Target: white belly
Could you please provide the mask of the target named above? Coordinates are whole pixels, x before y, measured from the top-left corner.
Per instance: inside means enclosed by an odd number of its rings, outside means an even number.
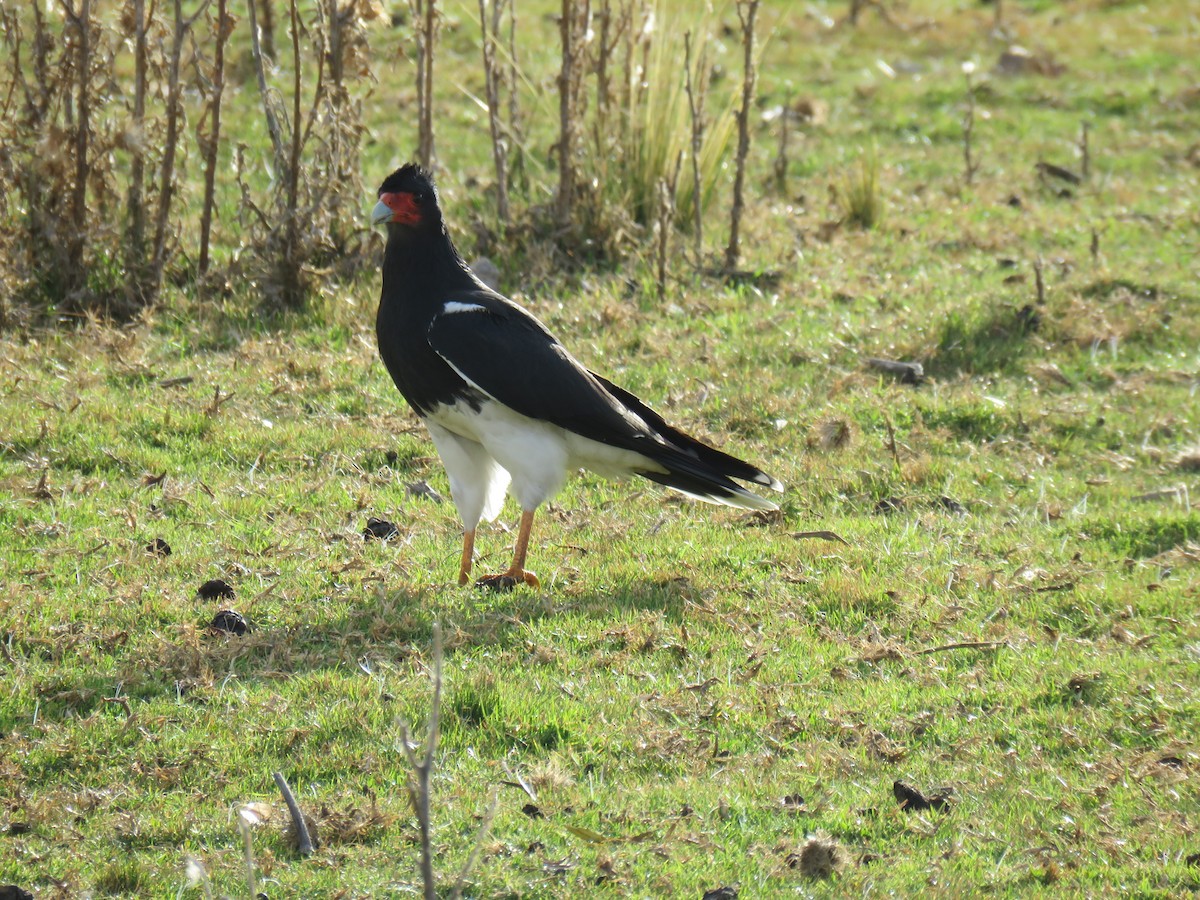
[[[458,436],[479,443],[492,458],[512,475],[511,491],[524,509],[534,509],[561,488],[569,473],[579,468],[586,468],[603,476],[617,478],[627,477],[637,471],[663,471],[660,467],[639,453],[607,445],[578,435],[558,426],[524,416],[490,399],[483,399],[478,412],[465,402],[438,407],[429,417],[432,422]]]

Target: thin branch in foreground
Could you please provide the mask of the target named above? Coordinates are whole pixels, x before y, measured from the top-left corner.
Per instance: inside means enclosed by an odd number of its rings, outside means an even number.
[[[404,720],[400,722],[402,747],[412,770],[408,776],[406,785],[414,813],[417,817],[421,844],[421,871],[425,900],[437,900],[436,880],[434,875],[430,809],[431,805],[431,780],[436,750],[440,734],[440,720],[443,683],[443,663],[441,629],[439,623],[433,625],[433,693],[424,751],[420,758],[417,754],[409,726]]]
[[[476,835],[472,850],[460,871],[455,884],[449,896],[451,900],[459,900],[467,883],[467,879],[477,863],[485,841],[490,832],[498,804],[498,789],[494,786],[490,792],[488,806]]]
[[[401,746],[411,768],[406,781],[409,798],[418,822],[421,850],[420,868],[425,900],[437,900],[438,894],[433,862],[432,824],[431,819],[431,782],[440,734],[441,705],[444,683],[442,641],[440,624],[433,623],[433,693],[423,753],[419,754],[407,722],[400,720]],[[454,886],[448,896],[453,900],[461,897],[471,871],[477,863],[496,811],[498,792],[493,789],[472,850],[460,871]]]

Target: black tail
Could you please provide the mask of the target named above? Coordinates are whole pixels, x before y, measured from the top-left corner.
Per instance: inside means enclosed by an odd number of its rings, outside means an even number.
[[[634,395],[593,372],[593,376],[624,406],[643,420],[648,426],[668,443],[659,453],[642,451],[669,470],[665,473],[640,472],[643,477],[672,488],[700,500],[748,509],[775,510],[778,506],[744,488],[731,479],[749,481],[779,491],[784,490],[781,483],[753,465],[710,446],[671,426],[657,413]]]

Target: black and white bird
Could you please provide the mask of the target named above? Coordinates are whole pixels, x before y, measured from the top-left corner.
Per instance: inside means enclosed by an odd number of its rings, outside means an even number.
[[[466,585],[471,575],[476,527],[481,519],[491,521],[500,513],[507,489],[512,491],[522,511],[513,560],[507,572],[479,579],[478,584],[504,589],[522,583],[538,586],[537,576],[524,568],[535,510],[562,487],[569,474],[582,467],[611,478],[638,475],[700,500],[753,510],[775,510],[777,506],[735,482],[735,478],[780,491],[782,484],[759,469],[674,429],[638,398],[581,365],[532,314],[477,280],[456,250],[446,229],[432,177],[413,163],[392,173],[382,184],[371,217],[372,225],[386,224],[387,240],[382,269],[382,291],[376,325],[380,355],[397,387],[426,426],[448,473],[451,493],[465,528],[458,582]]]

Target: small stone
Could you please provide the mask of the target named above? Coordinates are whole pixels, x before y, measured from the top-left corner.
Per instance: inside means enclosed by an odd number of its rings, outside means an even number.
[[[480,256],[470,263],[470,267],[475,276],[487,286],[493,290],[499,290],[501,272],[492,260],[485,256]]]

